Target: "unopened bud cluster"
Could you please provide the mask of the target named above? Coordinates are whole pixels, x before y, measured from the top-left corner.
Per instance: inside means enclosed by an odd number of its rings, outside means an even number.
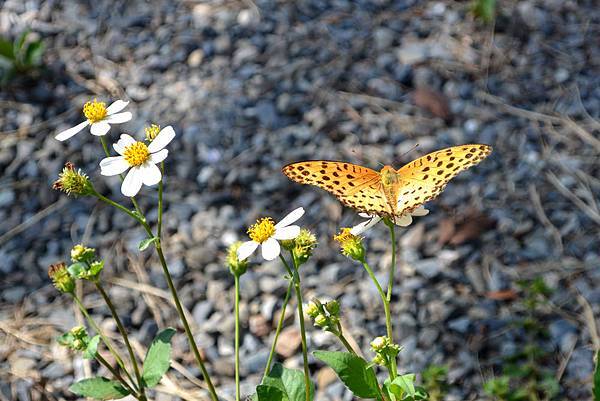
[[[281,246],[285,249],[292,252],[294,258],[298,265],[304,264],[312,255],[313,250],[316,248],[317,244],[316,236],[309,230],[303,228],[297,237],[293,239],[281,241]]]
[[[396,358],[401,349],[399,345],[393,343],[389,337],[385,336],[381,336],[374,339],[370,344],[375,356],[372,362],[378,365],[383,366],[389,366],[392,360]]]
[[[319,327],[325,331],[331,332],[335,334],[340,334],[341,330],[339,317],[340,313],[340,306],[338,301],[334,300],[329,301],[323,304],[319,299],[315,299],[308,303],[306,310],[306,314],[312,319],[315,326]]]
[[[97,280],[104,266],[104,261],[96,259],[96,249],[87,247],[82,244],[76,244],[71,251],[71,258],[74,263],[69,267],[69,271],[76,279]]]
[[[69,331],[58,338],[58,343],[73,350],[78,351],[84,351],[87,347],[90,339],[86,330],[83,326],[76,326]]]

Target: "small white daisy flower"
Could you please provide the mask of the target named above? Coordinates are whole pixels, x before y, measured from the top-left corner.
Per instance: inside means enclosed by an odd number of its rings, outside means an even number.
[[[112,176],[121,174],[130,169],[122,183],[121,188],[123,195],[130,197],[135,196],[141,188],[142,184],[149,186],[155,185],[161,181],[162,177],[160,169],[156,164],[162,162],[168,156],[168,150],[164,149],[172,140],[175,136],[175,132],[171,126],[167,126],[158,133],[158,134],[147,146],[145,142],[137,141],[128,134],[122,134],[118,142],[112,146],[120,156],[110,157],[105,158],[100,162],[101,174],[105,176]]]
[[[122,110],[130,103],[119,99],[106,108],[105,102],[99,102],[95,99],[85,104],[83,108],[83,112],[86,118],[85,121],[56,135],[55,140],[63,141],[77,134],[90,124],[90,134],[97,136],[103,136],[107,134],[110,129],[110,124],[119,124],[132,120],[132,112],[126,112],[118,113]]]
[[[369,220],[364,221],[353,227],[349,232],[353,235],[359,235],[363,233],[378,223],[382,218],[376,215],[370,215],[366,213],[359,213],[359,216]],[[412,218],[413,216],[417,217],[426,215],[430,212],[422,206],[420,206],[414,210],[410,213],[403,214],[403,215],[395,219],[395,224],[402,227],[408,227],[412,222]]]
[[[305,212],[303,208],[299,207],[290,213],[277,224],[270,218],[264,218],[260,219],[248,229],[248,233],[251,240],[244,243],[237,250],[238,259],[241,261],[249,257],[260,245],[263,258],[269,261],[277,258],[280,254],[280,245],[277,240],[290,240],[296,238],[300,233],[300,227],[292,224],[302,217]]]

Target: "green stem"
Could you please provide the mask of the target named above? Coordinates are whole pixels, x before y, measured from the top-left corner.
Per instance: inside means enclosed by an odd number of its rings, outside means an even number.
[[[107,368],[111,373],[129,392],[135,396],[135,398],[140,399],[136,392],[125,380],[116,369],[113,368],[108,361],[106,361],[98,352],[95,357],[98,361],[101,364]]]
[[[361,262],[373,282],[374,283],[383,303],[385,315],[387,336],[393,342],[393,333],[391,319],[390,305],[384,292],[373,271],[364,258]],[[394,360],[390,369],[390,379],[392,380],[396,377],[395,360]]]
[[[301,337],[303,361],[305,388],[305,393],[306,401],[310,401],[310,374],[308,364],[308,356],[306,336],[304,320],[303,305],[299,274],[296,260],[292,253],[293,267],[293,272],[281,254],[280,257],[291,277],[293,277],[294,287],[296,295]]]
[[[351,353],[355,355],[357,355],[357,354],[352,347],[340,330],[338,337],[347,350]]]
[[[396,248],[395,227],[394,223],[385,219],[385,224],[389,227],[392,245],[392,259],[390,268],[389,272],[389,276],[387,292],[387,300],[389,304],[391,301],[393,287],[395,275],[396,263],[396,255],[397,251]],[[393,341],[391,337],[389,338]]]
[[[140,392],[140,395],[144,395],[145,392],[144,385],[137,361],[133,349],[129,340],[128,335],[122,323],[110,298],[99,281],[97,279],[94,283],[107,305],[110,310],[113,317],[117,325],[117,327],[124,341],[127,348],[137,381]]]
[[[161,239],[162,228],[163,206],[163,190],[164,184],[163,184],[165,168],[164,167],[164,162],[161,162],[161,171],[162,177],[159,183],[158,192],[158,208],[157,231],[157,237]]]
[[[204,379],[206,382],[212,401],[218,401],[217,393],[211,380],[207,369],[203,362],[192,332],[186,317],[171,276],[162,249],[160,239],[154,244],[168,285],[180,319],[183,325],[188,341],[198,365],[202,372]]]
[[[122,359],[118,353],[115,349],[110,341],[104,334],[99,327],[92,318],[86,308],[81,301],[75,294],[71,294],[73,299],[84,316],[90,325],[94,330],[100,337],[121,368],[125,373],[131,382],[135,383],[133,379],[126,368],[124,363]],[[134,383],[134,386],[137,390],[137,387]]]
[[[280,333],[282,329],[285,318],[285,314],[287,306],[291,297],[292,292],[293,288],[293,281],[290,277],[290,281],[288,287],[282,306],[278,323],[276,329],[270,352],[268,358],[263,375],[263,379],[267,376],[270,370],[276,347]]]
[[[240,294],[240,285],[239,281],[240,277],[238,274],[234,274],[235,290],[235,298],[234,302],[235,308],[234,312],[235,316],[235,372],[236,394],[236,401],[240,401],[241,394],[240,393],[240,360],[239,356],[240,338],[239,306]]]

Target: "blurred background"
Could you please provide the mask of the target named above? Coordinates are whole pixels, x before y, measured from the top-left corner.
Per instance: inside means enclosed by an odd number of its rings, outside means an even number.
[[[263,215],[278,219],[299,205],[308,211],[301,223],[316,233],[320,242],[313,258],[301,270],[306,300],[314,296],[340,299],[347,332],[365,351],[373,338],[384,333],[384,320],[375,289],[357,264],[341,256],[330,237],[342,226],[357,224],[361,219],[325,192],[291,182],[279,171],[285,163],[308,159],[344,160],[379,169],[380,163],[397,166],[438,148],[472,142],[491,144],[495,152],[480,165],[456,177],[439,198],[427,205],[431,212],[400,231],[400,270],[392,304],[402,372],[417,372],[439,390],[439,400],[484,400],[525,389],[523,398],[498,397],[503,400],[586,400],[590,398],[594,350],[600,348],[598,321],[600,314],[600,204],[600,9],[594,0],[450,1],[382,0],[86,1],[4,0],[0,5],[0,130],[0,400],[74,400],[67,386],[99,368],[57,346],[54,337],[82,321],[69,302],[52,288],[46,273],[48,264],[67,259],[72,244],[82,242],[95,247],[107,261],[104,277],[141,354],[159,329],[177,322],[158,263],[149,253],[136,250],[144,232],[109,208],[90,199],[70,199],[50,188],[67,160],[88,173],[99,191],[123,202],[118,179],[99,176],[98,161],[104,156],[97,140],[86,131],[61,144],[53,135],[82,121],[81,107],[87,100],[128,100],[135,119],[110,131],[109,142],[124,131],[140,138],[147,124],[173,125],[177,133],[167,160],[165,249],[182,298],[194,319],[196,334],[221,395],[233,399],[233,280],[223,263],[225,247],[244,236],[247,226]],[[286,285],[280,264],[257,261],[242,279],[243,393],[250,394],[259,382]],[[174,366],[153,398],[160,401],[204,399],[184,334],[174,337]],[[367,233],[368,258],[384,282],[391,257],[386,227],[380,225]],[[353,398],[327,369],[311,358],[318,400],[349,400]],[[300,341],[292,306],[278,349],[278,359],[290,367],[301,366]],[[108,332],[117,332],[97,293],[84,285],[84,300]],[[340,349],[333,335],[309,328],[310,349]],[[151,219],[156,217],[155,189],[143,188],[139,201]]]

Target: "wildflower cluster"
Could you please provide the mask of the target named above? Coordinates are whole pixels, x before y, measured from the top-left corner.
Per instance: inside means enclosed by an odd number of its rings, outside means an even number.
[[[340,306],[338,300],[332,300],[323,304],[320,300],[315,299],[308,303],[305,313],[312,319],[314,325],[321,328],[322,330],[331,332],[334,334],[339,335],[341,331],[339,315],[340,315]]]
[[[238,250],[242,243],[238,241],[231,245],[228,250],[227,254],[226,263],[231,273],[235,276],[240,276],[242,275],[247,271],[248,263],[247,259],[239,260],[238,255]]]
[[[357,261],[364,261],[365,257],[365,251],[364,247],[362,243],[362,237],[352,234],[351,229],[347,228],[342,228],[339,234],[334,236],[334,240],[339,243],[341,250],[342,254],[348,257]]]
[[[292,253],[293,257],[298,265],[304,264],[312,255],[313,250],[316,248],[317,244],[316,236],[308,229],[302,228],[296,238],[282,241],[281,246]]]
[[[88,248],[81,244],[78,244],[73,247],[71,251],[71,258],[74,263],[68,267],[69,273],[76,279],[81,279],[93,281],[98,280],[99,275],[104,267],[104,261],[96,259],[96,250],[92,248]]]
[[[398,345],[393,343],[389,337],[385,336],[381,336],[376,338],[370,343],[372,351],[376,354],[372,362],[373,363],[382,366],[387,367],[391,365],[399,353],[402,348]]]
[[[82,196],[91,195],[94,193],[94,189],[87,175],[79,169],[75,168],[74,164],[67,162],[61,173],[59,174],[58,179],[53,184],[53,189],[62,191],[71,196]]]
[[[89,337],[87,330],[82,326],[76,326],[69,331],[58,338],[57,341],[60,345],[64,346],[74,351],[78,351],[83,352],[83,357],[86,359],[94,359],[97,355],[97,351],[100,340],[100,336]]]

